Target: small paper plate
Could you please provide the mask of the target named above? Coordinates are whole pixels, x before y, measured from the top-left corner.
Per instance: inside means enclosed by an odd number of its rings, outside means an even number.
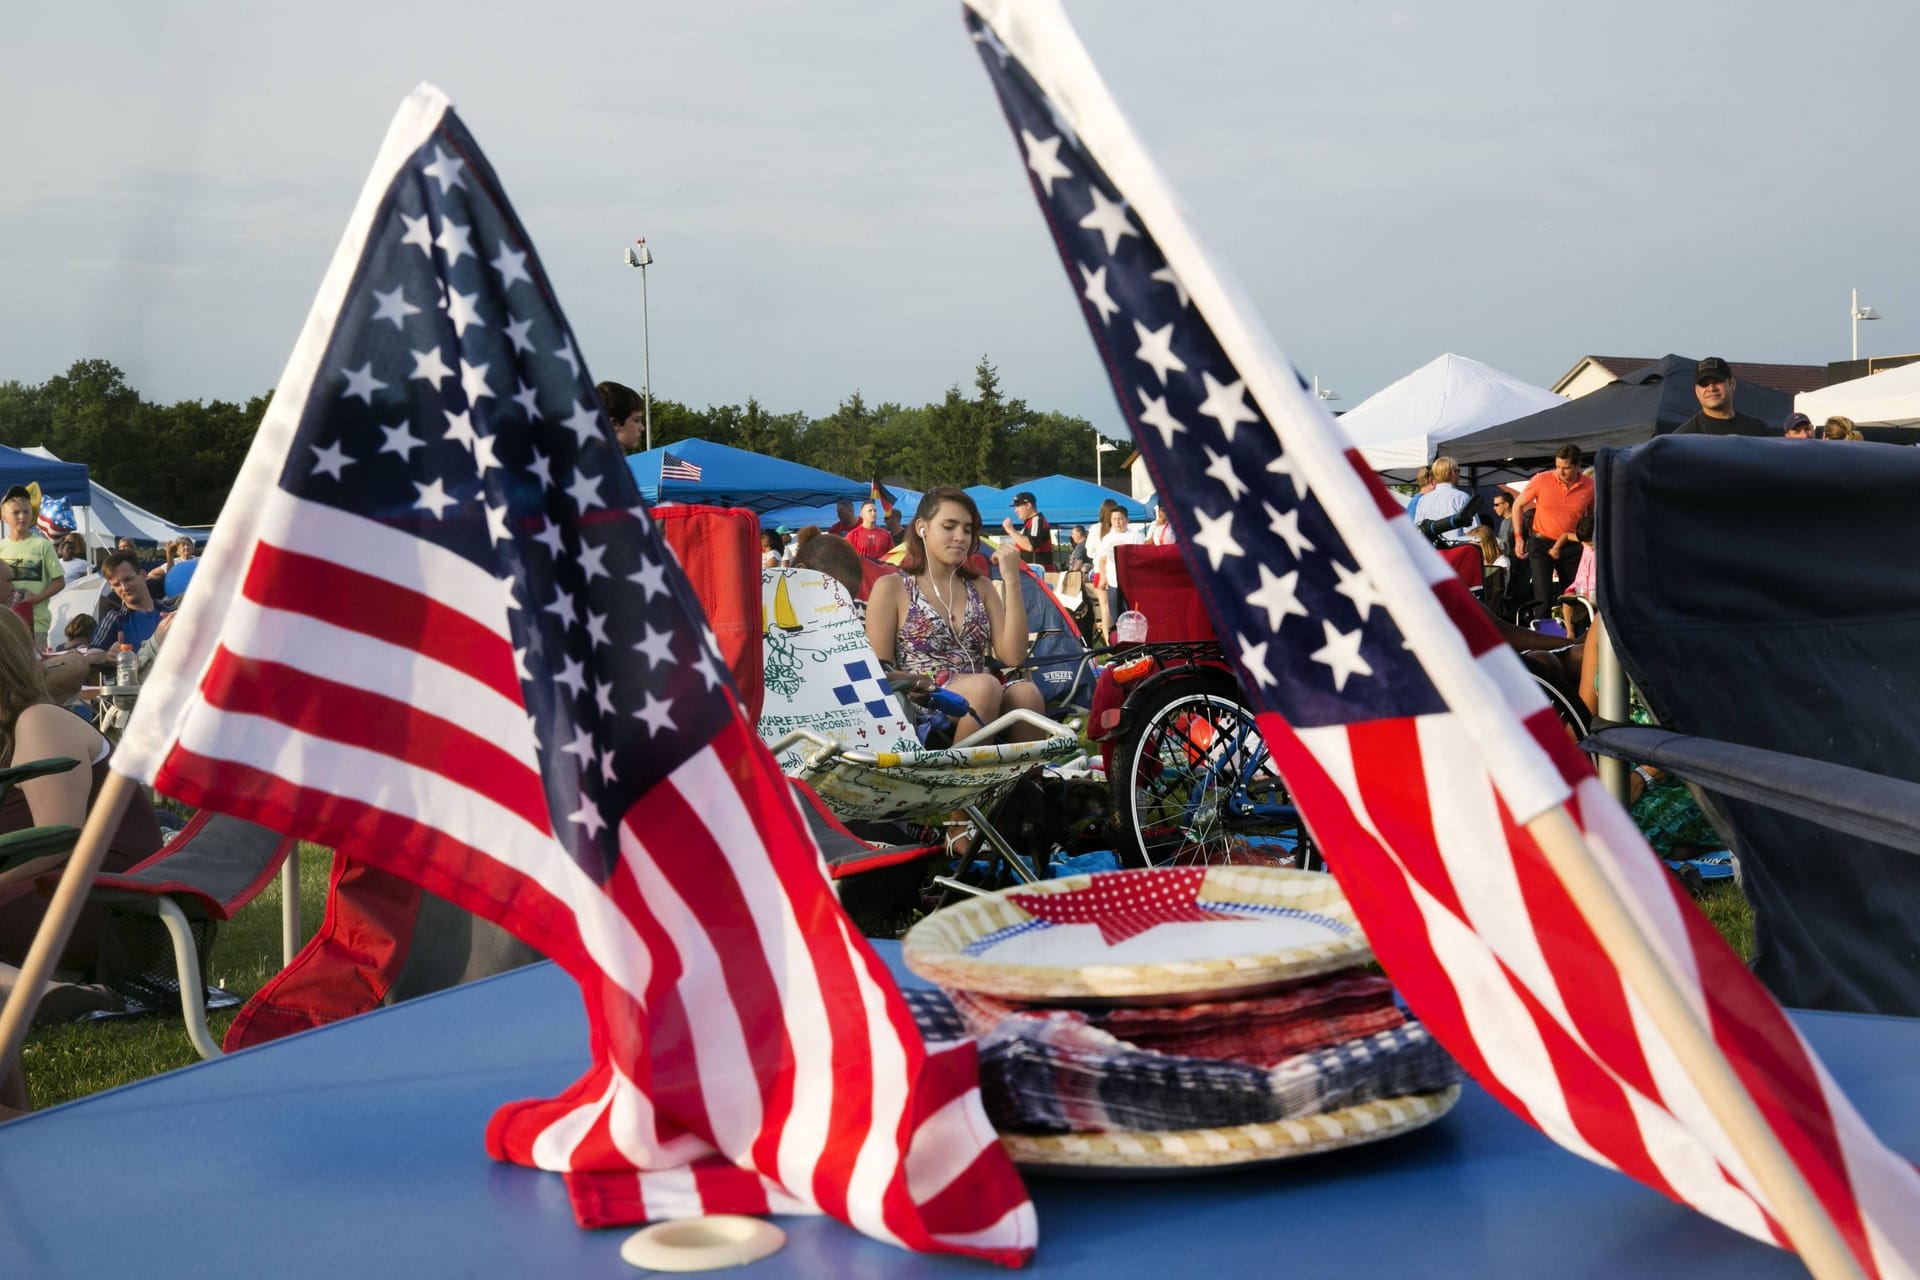
[[[1024,1002],[1063,1003],[1185,1003],[1249,993],[1275,985],[1367,963],[1373,953],[1337,883],[1329,875],[1276,868],[1242,866],[1109,872],[1065,877],[967,900],[938,911],[914,925],[903,941],[903,960],[913,972],[942,986]]]
[[[742,1266],[778,1252],[787,1239],[782,1229],[762,1219],[739,1215],[711,1215],[697,1218],[655,1223],[634,1233],[621,1245],[621,1258],[635,1267],[664,1272],[695,1272]]]
[[[1121,1132],[1044,1135],[1002,1134],[1002,1145],[1017,1165],[1063,1175],[1116,1176],[1218,1171],[1288,1159],[1369,1143],[1403,1134],[1436,1121],[1453,1108],[1461,1093],[1459,1085],[1438,1092],[1378,1100],[1298,1120],[1176,1132]]]

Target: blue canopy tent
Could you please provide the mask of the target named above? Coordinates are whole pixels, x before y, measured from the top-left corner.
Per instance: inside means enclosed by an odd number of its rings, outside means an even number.
[[[0,492],[15,485],[28,485],[38,481],[43,498],[61,498],[76,506],[90,504],[91,490],[88,468],[83,464],[38,457],[9,447],[0,446]]]
[[[1001,517],[1007,514],[1013,495],[1020,492],[1032,492],[1039,511],[1057,531],[1064,533],[1072,525],[1093,525],[1097,520],[1102,503],[1110,499],[1119,503],[1126,510],[1131,521],[1151,520],[1151,508],[1118,491],[1081,479],[1055,474],[1007,487],[998,503]],[[987,503],[982,501],[983,514],[990,526],[997,525],[1000,518],[986,511]]]
[[[628,464],[637,480],[643,500],[650,505],[665,503],[699,503],[747,508],[760,514],[794,506],[831,505],[844,498],[858,503],[870,494],[870,483],[853,481],[813,467],[691,437],[628,457]]]
[[[834,503],[815,505],[798,505],[761,512],[763,527],[785,526],[790,530],[797,530],[811,524],[825,529],[837,520]],[[921,491],[908,489],[897,485],[888,485],[887,490],[894,495],[895,506],[904,521],[913,517],[922,496]],[[865,494],[861,499],[855,501],[856,510],[865,498]]]
[[[1004,516],[1011,498],[1011,491],[1003,490],[991,485],[979,484],[964,489],[980,509],[983,521],[989,529],[998,525],[999,517],[996,512]]]

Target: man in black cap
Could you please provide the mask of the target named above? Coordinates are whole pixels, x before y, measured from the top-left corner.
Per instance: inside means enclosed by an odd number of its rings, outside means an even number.
[[[1034,496],[1031,492],[1023,491],[1015,495],[1012,506],[1020,522],[1017,526],[1012,518],[1003,519],[1003,529],[1014,541],[1020,552],[1022,560],[1034,566],[1043,575],[1054,568],[1054,552],[1049,523],[1043,514],[1038,511]]]
[[[1700,361],[1696,370],[1695,390],[1701,411],[1678,426],[1673,434],[1743,435],[1768,437],[1775,434],[1760,420],[1736,412],[1732,406],[1736,384],[1727,361],[1717,356]]]
[[[1794,439],[1808,439],[1812,437],[1812,425],[1808,416],[1802,413],[1795,412],[1789,416],[1784,425],[1783,432],[1785,438]]]

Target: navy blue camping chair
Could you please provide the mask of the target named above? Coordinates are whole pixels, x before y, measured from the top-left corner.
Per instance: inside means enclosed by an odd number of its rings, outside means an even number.
[[[1903,446],[1715,437],[1663,437],[1632,449],[1602,451],[1596,463],[1599,606],[1623,665],[1663,729],[1604,728],[1589,744],[1605,753],[1670,768],[1702,791],[1708,813],[1740,859],[1743,889],[1755,913],[1755,972],[1783,1004],[1803,1007],[1920,1017],[1920,661],[1920,577],[1911,569],[1920,451]]]
[[[1089,712],[1098,672],[1086,660],[1089,649],[1072,617],[1042,577],[1029,567],[1023,567],[1021,587],[1029,631],[1033,636],[1025,669],[1041,691],[1049,714],[1058,717]],[[998,562],[991,566],[989,577],[998,582],[1000,576]]]

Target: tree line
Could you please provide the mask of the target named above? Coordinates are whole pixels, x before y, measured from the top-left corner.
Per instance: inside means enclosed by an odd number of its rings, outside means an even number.
[[[913,407],[892,402],[869,406],[857,389],[825,417],[771,412],[751,396],[743,403],[694,408],[670,399],[656,399],[652,407],[653,443],[659,446],[694,437],[803,463],[861,481],[877,477],[918,489],[940,484],[1005,486],[1014,480],[1052,474],[1091,476],[1095,429],[1084,417],[1034,409],[1002,389],[996,369],[984,355],[976,367],[970,395],[956,383],[937,401]],[[271,393],[257,395],[246,402],[184,400],[166,406],[144,399],[115,365],[103,359],[82,359],[44,383],[0,382],[0,443],[15,448],[41,445],[66,460],[86,463],[95,479],[128,499],[181,524],[205,524],[216,519],[241,466]]]

